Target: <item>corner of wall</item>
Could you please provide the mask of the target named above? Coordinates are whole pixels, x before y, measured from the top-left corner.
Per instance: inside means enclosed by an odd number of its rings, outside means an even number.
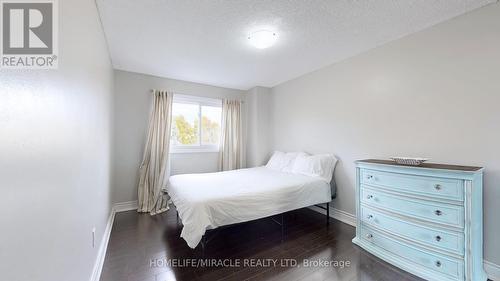
[[[257,86],[247,91],[246,102],[247,100],[247,167],[253,167],[263,165],[267,159],[269,152],[270,146],[269,142],[271,130],[271,125],[269,121],[270,113],[270,109],[269,102],[271,89],[266,87]]]

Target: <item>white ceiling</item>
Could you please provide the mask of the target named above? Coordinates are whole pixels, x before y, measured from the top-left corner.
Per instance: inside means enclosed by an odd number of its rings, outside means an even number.
[[[344,0],[169,0],[97,0],[114,67],[118,69],[226,87],[246,90],[254,86],[265,86],[270,87],[333,63],[368,50],[385,43],[420,30],[490,3],[497,0]],[[257,50],[248,43],[247,36],[250,32],[263,28],[271,29],[279,34],[278,42],[271,49]]]

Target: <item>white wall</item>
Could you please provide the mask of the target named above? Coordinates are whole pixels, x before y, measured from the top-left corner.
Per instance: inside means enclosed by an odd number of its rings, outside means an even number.
[[[387,158],[394,155],[430,157],[435,162],[485,166],[484,208],[485,259],[500,265],[500,244],[497,238],[500,231],[499,209],[500,191],[500,82],[500,4],[494,4],[362,54],[282,84],[272,88],[273,148],[284,150],[304,150],[310,152],[335,152],[340,161],[335,174],[338,186],[338,195],[333,207],[355,214],[354,196],[355,180],[354,160],[366,158]]]
[[[271,136],[270,135],[270,110],[269,106],[271,92],[271,88],[259,87],[255,87],[247,91],[247,95],[246,99],[247,103],[247,146],[246,144],[247,155],[246,159],[247,167],[253,167],[260,166],[266,163],[269,157]]]
[[[141,162],[152,99],[151,89],[159,89],[170,90],[182,94],[214,98],[227,98],[245,100],[245,91],[229,89],[182,81],[116,70],[115,75],[115,129],[114,134],[115,138],[114,147],[114,187],[113,198],[114,202],[123,202],[137,200],[138,168]],[[172,153],[171,158],[171,174],[213,172],[218,171],[218,153]]]
[[[1,193],[0,216],[0,279],[12,281],[39,280],[89,280],[110,210],[110,186],[113,74],[103,33],[99,21],[94,1],[59,0],[60,13],[59,44],[59,70],[0,70],[0,189]],[[97,229],[96,248],[92,248],[92,226]]]

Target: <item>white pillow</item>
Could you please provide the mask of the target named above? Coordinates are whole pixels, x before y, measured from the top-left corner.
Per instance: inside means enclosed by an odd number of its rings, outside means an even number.
[[[289,152],[287,153],[286,153],[283,159],[284,159],[284,163],[283,167],[281,171],[283,172],[292,173],[293,171],[294,164],[297,158],[300,157],[304,156],[308,156],[309,155],[303,152]]]
[[[270,159],[266,165],[266,167],[274,170],[281,171],[283,168],[285,164],[285,153],[280,151],[275,151]]]
[[[296,158],[301,155],[307,156],[307,154],[303,152],[290,152],[286,153],[279,151],[275,151],[270,159],[266,165],[266,167],[274,170],[286,172],[292,172],[293,166]]]
[[[293,173],[301,174],[314,177],[319,177],[329,183],[332,179],[334,170],[337,160],[332,154],[323,154],[319,155],[301,155],[297,157],[294,163],[292,170]]]

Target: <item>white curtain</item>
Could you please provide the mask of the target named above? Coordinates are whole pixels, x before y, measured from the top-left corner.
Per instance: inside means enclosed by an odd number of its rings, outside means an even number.
[[[244,151],[243,142],[242,115],[242,108],[241,101],[233,100],[224,100],[222,110],[222,133],[219,160],[219,170],[224,171],[243,168],[243,155]]]
[[[168,199],[167,195],[163,190],[168,180],[169,174],[169,148],[170,142],[171,120],[173,93],[154,90],[153,92],[154,96],[153,105],[150,116],[146,143],[142,162],[140,168],[140,179],[138,189],[138,212],[149,212],[151,216],[168,210]]]

